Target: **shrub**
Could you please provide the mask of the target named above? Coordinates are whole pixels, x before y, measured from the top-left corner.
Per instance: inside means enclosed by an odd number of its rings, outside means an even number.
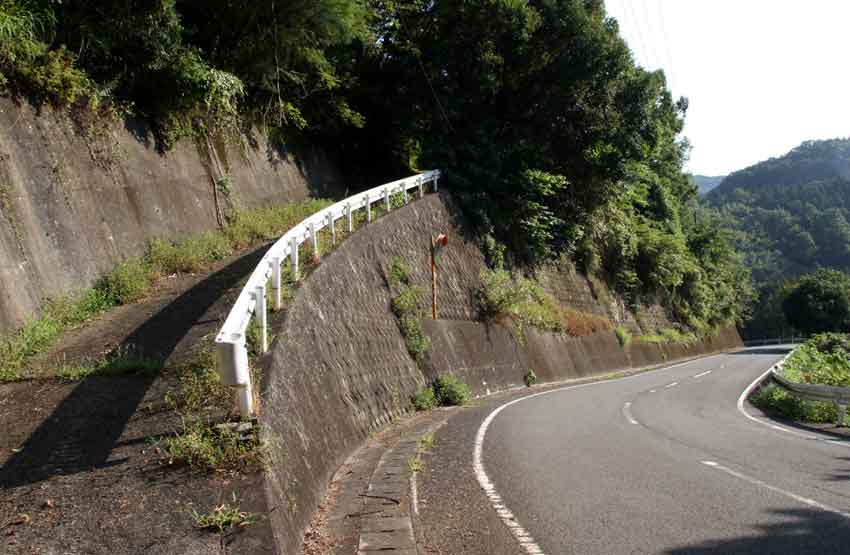
[[[469,387],[465,383],[455,376],[450,374],[446,374],[438,377],[433,383],[434,395],[439,406],[459,406],[465,404],[469,399],[471,395]]]
[[[418,411],[430,410],[434,408],[438,405],[433,386],[428,385],[422,388],[416,393],[412,400],[415,409]]]
[[[524,382],[527,387],[531,387],[537,383],[537,378],[536,374],[533,369],[528,369],[528,371],[524,374],[523,378]]]
[[[226,529],[235,526],[243,527],[248,526],[254,523],[259,519],[258,515],[253,514],[243,511],[236,503],[235,493],[234,492],[233,504],[224,503],[215,507],[212,511],[202,514],[193,509],[191,513],[196,526],[201,529],[206,530],[212,530],[222,533]]]
[[[621,346],[625,348],[629,346],[632,340],[632,336],[630,332],[624,326],[616,327],[614,331]]]

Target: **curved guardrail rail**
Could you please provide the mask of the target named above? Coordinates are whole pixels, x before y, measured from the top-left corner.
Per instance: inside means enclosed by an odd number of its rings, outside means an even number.
[[[246,335],[252,318],[256,318],[260,333],[261,352],[266,353],[268,348],[267,311],[267,294],[270,280],[276,309],[281,307],[281,279],[282,265],[289,258],[293,279],[297,281],[299,271],[298,246],[309,240],[315,257],[319,252],[319,231],[327,227],[331,229],[332,241],[336,242],[335,221],[346,217],[349,232],[353,231],[353,214],[358,210],[365,210],[367,222],[372,220],[372,204],[384,201],[387,211],[392,210],[391,197],[399,192],[403,195],[405,205],[409,200],[408,190],[417,189],[420,197],[424,196],[426,183],[433,183],[434,193],[438,190],[439,170],[433,170],[382,185],[349,197],[312,215],[291,229],[270,247],[248,279],[216,338],[219,373],[223,384],[237,388],[237,401],[242,418],[250,418],[254,415],[252,386],[249,368]]]
[[[807,400],[818,401],[833,402],[837,408],[836,425],[842,425],[843,423],[847,405],[850,405],[850,388],[813,384],[804,384],[793,382],[784,377],[781,372],[781,365],[779,368],[775,367],[771,370],[770,376],[776,384],[797,396]]]

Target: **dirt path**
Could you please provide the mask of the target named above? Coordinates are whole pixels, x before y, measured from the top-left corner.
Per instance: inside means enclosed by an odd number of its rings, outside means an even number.
[[[265,246],[237,254],[201,274],[175,276],[161,281],[153,295],[142,302],[118,308],[65,335],[55,349],[33,362],[34,373],[43,377],[0,385],[0,552],[12,554],[60,554],[152,553],[156,554],[269,553],[274,551],[267,519],[229,535],[200,531],[193,526],[192,509],[203,512],[236,497],[244,511],[265,513],[263,474],[257,469],[239,474],[204,473],[161,465],[153,441],[181,428],[181,416],[163,401],[180,377],[170,370],[205,349],[240,288],[264,252]],[[60,365],[92,360],[129,345],[138,353],[164,362],[165,370],[157,375],[110,377],[93,376],[71,383],[50,377]]]

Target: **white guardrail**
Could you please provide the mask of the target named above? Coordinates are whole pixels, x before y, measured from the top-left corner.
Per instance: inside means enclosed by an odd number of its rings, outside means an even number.
[[[252,318],[256,318],[260,335],[260,348],[263,353],[268,352],[267,295],[270,280],[276,310],[281,307],[281,279],[282,265],[289,258],[293,280],[297,280],[299,270],[298,247],[307,240],[311,241],[314,256],[319,256],[319,232],[328,226],[331,231],[332,243],[336,243],[335,221],[346,217],[348,232],[353,231],[353,212],[365,209],[367,222],[372,222],[372,204],[383,201],[388,211],[392,210],[391,197],[399,193],[403,195],[405,205],[409,200],[408,190],[417,188],[420,198],[424,196],[426,183],[433,183],[434,193],[438,188],[439,170],[433,170],[382,185],[349,197],[312,215],[291,229],[270,247],[248,279],[216,338],[219,372],[222,383],[237,389],[237,401],[242,418],[254,417],[252,384],[249,366],[246,334]]]
[[[832,402],[836,405],[836,425],[839,426],[843,425],[846,408],[850,403],[850,388],[813,384],[805,384],[793,382],[789,380],[782,375],[782,366],[778,365],[771,370],[770,375],[773,381],[786,390],[799,397],[806,400]]]

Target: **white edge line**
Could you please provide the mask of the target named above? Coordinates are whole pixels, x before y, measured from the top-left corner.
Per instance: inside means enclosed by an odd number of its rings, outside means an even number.
[[[639,423],[633,416],[630,409],[632,402],[626,402],[623,407],[622,411],[624,415],[629,422],[634,425],[638,425]]]
[[[664,386],[666,388],[671,388],[676,386],[677,384],[678,386],[678,382],[673,382]]]
[[[767,376],[771,371],[775,365],[774,365],[754,380],[742,393],[739,397],[737,403],[738,411],[750,420],[778,431],[784,432],[802,438],[812,440],[810,439],[829,441],[816,435],[804,433],[775,424],[756,417],[748,413],[744,407],[744,402],[752,392]]]
[[[576,389],[603,384],[616,383],[668,370],[698,361],[703,361],[712,357],[725,355],[725,353],[718,353],[713,355],[689,360],[661,368],[637,373],[617,379],[601,380],[587,383],[561,387],[525,396],[505,403],[496,408],[484,419],[477,432],[474,443],[473,456],[473,469],[480,486],[500,518],[512,533],[527,555],[546,555],[528,532],[524,529],[504,502],[486,472],[483,463],[483,444],[488,428],[497,415],[506,408],[522,401],[567,390]]]
[[[712,371],[713,370],[709,370],[704,372],[703,372],[693,376],[694,379],[697,379],[703,376],[710,374]]]
[[[818,509],[824,511],[836,514],[846,519],[850,519],[850,513],[848,513],[809,498],[804,497],[783,489],[766,483],[760,480],[736,471],[716,462],[712,461],[704,460],[702,464],[721,471],[754,485],[764,488],[792,499],[801,503]]]

